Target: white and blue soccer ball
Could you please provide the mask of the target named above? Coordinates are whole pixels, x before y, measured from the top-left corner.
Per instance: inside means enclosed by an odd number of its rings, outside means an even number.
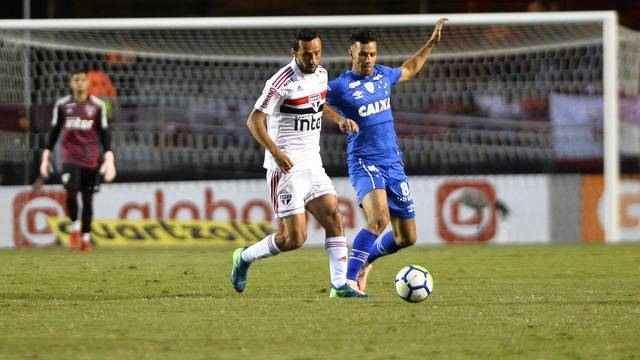
[[[433,287],[433,279],[428,270],[421,266],[417,265],[408,265],[400,270],[397,274],[395,280],[395,289],[398,296],[404,300],[409,302],[416,303],[424,301],[432,293]]]

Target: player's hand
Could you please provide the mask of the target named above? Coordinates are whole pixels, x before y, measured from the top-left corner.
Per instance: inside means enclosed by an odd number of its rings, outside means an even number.
[[[289,157],[283,152],[279,149],[276,150],[276,151],[272,153],[274,160],[278,166],[284,173],[288,173],[291,169],[293,167],[293,163]]]
[[[442,33],[442,29],[444,25],[444,23],[449,19],[445,18],[440,18],[436,23],[436,24],[435,28],[428,42],[430,44],[433,46],[439,43],[441,39]]]
[[[99,171],[103,176],[106,182],[110,182],[113,181],[116,175],[116,171],[113,152],[107,151],[104,155],[104,161]]]
[[[45,179],[49,177],[49,173],[50,174],[52,169],[48,159],[42,159],[40,166],[40,175]]]
[[[341,131],[347,133],[355,133],[359,131],[359,129],[358,124],[354,121],[350,119],[344,118],[341,119],[338,125]]]

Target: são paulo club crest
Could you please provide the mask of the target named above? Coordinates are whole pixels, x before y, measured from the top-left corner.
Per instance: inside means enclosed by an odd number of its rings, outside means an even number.
[[[285,187],[278,195],[278,200],[282,206],[287,206],[291,203],[291,199],[293,199],[293,195],[289,192],[289,188]]]
[[[319,111],[320,104],[322,100],[321,94],[313,94],[308,97],[309,102],[311,105],[314,111],[317,112]]]
[[[96,108],[92,106],[87,106],[85,109],[86,113],[88,117],[93,117],[96,113]]]
[[[288,193],[280,193],[278,197],[281,204],[286,207],[287,206],[291,203],[292,198],[292,194]]]

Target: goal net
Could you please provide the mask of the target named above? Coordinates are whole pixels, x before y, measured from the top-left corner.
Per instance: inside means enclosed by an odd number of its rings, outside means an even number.
[[[416,79],[394,87],[392,101],[399,141],[409,175],[436,175],[454,179],[482,179],[513,174],[514,187],[526,191],[533,174],[544,177],[547,211],[527,215],[565,224],[552,226],[550,239],[603,238],[606,230],[615,239],[621,238],[607,222],[618,223],[617,216],[601,209],[618,208],[617,198],[602,200],[603,186],[618,186],[618,156],[626,173],[638,171],[640,147],[640,34],[612,24],[614,13],[580,13],[450,15],[441,41]],[[27,149],[42,148],[52,106],[57,98],[67,95],[70,71],[80,68],[96,71],[93,92],[109,101],[119,169],[124,172],[193,171],[218,177],[261,174],[263,151],[246,130],[245,121],[267,78],[290,59],[290,40],[295,29],[306,25],[317,29],[323,40],[322,62],[332,79],[351,67],[346,53],[351,32],[358,27],[374,28],[378,35],[378,63],[399,67],[430,36],[436,16],[421,16],[189,19],[133,19],[0,22],[0,110],[5,116],[0,155],[2,161],[24,161],[10,144],[18,128],[10,121],[25,110],[32,124]],[[346,139],[336,128],[326,124],[321,145],[324,164],[331,174],[345,175]],[[592,233],[585,229],[589,210],[603,223]],[[586,197],[596,197],[595,209],[585,210]],[[474,211],[472,196],[462,201]]]

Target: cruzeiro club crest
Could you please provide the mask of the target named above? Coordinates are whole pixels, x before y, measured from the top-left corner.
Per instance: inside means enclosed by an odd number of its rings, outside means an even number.
[[[370,93],[373,94],[375,90],[374,84],[372,82],[368,82],[364,84],[365,89]]]
[[[284,206],[288,206],[290,203],[292,199],[292,195],[288,193],[281,193],[283,194],[279,194],[278,199],[279,197],[279,202]]]

